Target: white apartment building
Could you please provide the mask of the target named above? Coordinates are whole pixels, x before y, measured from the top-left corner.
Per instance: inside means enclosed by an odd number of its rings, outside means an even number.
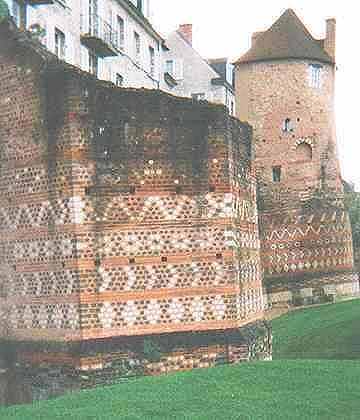
[[[233,66],[228,62],[227,58],[208,60],[203,59],[196,50],[192,46],[192,24],[180,25],[177,30],[171,33],[166,40],[166,44],[168,48],[163,54],[164,64],[164,74],[165,84],[164,89],[175,95],[192,98],[195,100],[206,100],[210,102],[222,104],[227,107],[231,115],[235,115],[235,97],[233,83]]]
[[[16,24],[21,28],[31,31],[47,48],[61,59],[95,75],[100,79],[112,81],[119,86],[156,89],[161,87],[163,78],[162,57],[165,46],[164,41],[151,25],[149,19],[151,15],[150,0],[5,0]]]

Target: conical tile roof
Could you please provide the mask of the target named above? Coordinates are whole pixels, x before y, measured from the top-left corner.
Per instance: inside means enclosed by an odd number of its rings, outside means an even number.
[[[248,52],[243,55],[235,64],[269,60],[286,59],[306,59],[317,60],[326,63],[334,63],[333,59],[324,49],[322,45],[322,41],[314,39],[307,29],[292,9],[287,9],[277,21],[266,31],[259,35]]]

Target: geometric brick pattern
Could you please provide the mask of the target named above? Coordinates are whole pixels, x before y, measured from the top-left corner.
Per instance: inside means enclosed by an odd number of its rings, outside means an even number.
[[[333,27],[331,40],[325,39],[323,49],[330,41],[332,60],[311,59],[311,55],[295,59],[292,52],[280,53],[279,58],[251,60],[239,60],[236,66],[236,89],[238,97],[237,117],[250,123],[253,128],[253,164],[257,178],[260,239],[261,243],[261,262],[264,273],[264,285],[268,293],[279,289],[290,292],[294,288],[304,288],[308,277],[322,285],[330,273],[337,274],[345,283],[355,283],[353,275],[354,269],[351,230],[344,204],[341,176],[337,153],[334,100],[335,60],[335,35]],[[293,12],[287,11],[273,27],[264,32],[259,42],[254,39],[250,54],[262,45],[265,39],[276,33],[280,37],[273,46],[273,51],[282,50],[287,44],[289,51],[295,48],[291,42],[302,24]],[[310,76],[314,66],[318,69],[319,83],[313,84]],[[287,25],[277,26],[287,15],[291,16]],[[316,43],[307,31],[307,41]]]
[[[352,236],[348,216],[344,211],[332,213],[326,212],[310,215],[301,223],[291,224],[291,220],[287,225],[275,225],[267,217],[268,225],[264,217],[263,230],[263,266],[267,276],[277,275],[285,273],[316,272],[329,272],[352,268],[353,264],[352,249]],[[312,224],[307,224],[308,220]]]
[[[8,70],[6,87],[1,84],[0,125],[2,164],[0,168],[1,293],[10,309],[7,334],[15,340],[90,340],[125,336],[233,329],[262,317],[264,306],[261,277],[255,179],[250,160],[250,131],[248,126],[230,118],[223,108],[175,98],[156,92],[125,90],[97,82],[78,72],[57,68],[39,76],[39,59],[33,51],[19,48],[20,56],[7,49],[6,35],[2,34],[4,42],[0,48],[0,63]],[[10,124],[13,119],[22,127],[21,133]],[[15,69],[26,66],[26,78]],[[9,85],[16,96],[8,102]]]

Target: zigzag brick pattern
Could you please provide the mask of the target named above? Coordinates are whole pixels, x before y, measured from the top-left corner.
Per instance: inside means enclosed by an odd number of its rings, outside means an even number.
[[[42,59],[18,46],[13,52],[11,39],[0,45],[0,62],[4,70],[0,76],[1,95],[0,112],[1,161],[0,170],[0,203],[1,309],[6,315],[6,326],[0,334],[17,342],[40,341],[79,342],[126,336],[138,336],[218,330],[220,335],[261,318],[264,310],[260,262],[260,243],[257,218],[255,177],[250,162],[250,126],[229,117],[223,108],[178,99],[156,92],[121,90],[69,69],[55,68],[41,73]],[[24,359],[38,360],[46,356],[25,355]]]

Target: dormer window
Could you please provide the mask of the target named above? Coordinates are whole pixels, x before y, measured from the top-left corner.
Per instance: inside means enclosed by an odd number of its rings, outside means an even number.
[[[286,118],[283,122],[283,126],[282,128],[283,132],[292,132],[293,130],[292,122],[290,118]]]
[[[322,66],[318,64],[310,64],[309,67],[309,86],[313,88],[320,88],[321,86],[321,72]]]

